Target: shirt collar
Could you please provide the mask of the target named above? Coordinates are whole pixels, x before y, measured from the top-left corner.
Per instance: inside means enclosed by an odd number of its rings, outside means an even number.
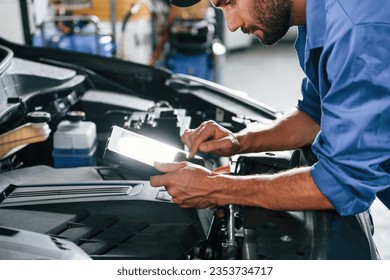
[[[307,39],[307,45],[309,49],[319,48],[323,46],[326,29],[325,10],[325,0],[306,0],[306,17]]]

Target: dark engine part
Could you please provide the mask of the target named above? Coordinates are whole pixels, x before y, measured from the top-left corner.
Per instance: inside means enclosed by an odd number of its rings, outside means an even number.
[[[59,242],[63,239],[74,243],[94,259],[187,259],[190,251],[196,244],[205,240],[209,223],[207,210],[183,209],[172,203],[168,194],[163,188],[151,188],[148,181],[128,180],[108,180],[100,175],[99,168],[88,167],[76,168],[56,169],[44,166],[38,166],[11,171],[6,174],[0,174],[1,185],[9,185],[0,194],[0,218],[2,226],[33,232],[27,235],[29,242],[33,242],[35,237],[32,233],[46,234]],[[6,258],[9,254],[7,250],[0,258]],[[19,242],[15,233],[14,243]]]
[[[191,117],[186,116],[186,109],[163,108],[157,107],[148,112],[135,112],[128,117],[124,125],[124,127],[139,134],[152,138],[156,140],[161,140],[165,143],[183,150],[184,146],[179,136],[190,126]]]

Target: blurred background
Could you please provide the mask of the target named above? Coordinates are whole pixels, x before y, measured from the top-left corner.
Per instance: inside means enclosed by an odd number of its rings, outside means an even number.
[[[80,52],[120,59],[142,64],[166,67],[174,72],[188,74],[225,85],[225,65],[227,53],[247,49],[253,45],[253,38],[240,32],[230,32],[227,27],[221,11],[211,7],[208,0],[202,0],[198,4],[188,8],[180,8],[170,5],[169,0],[1,0],[0,5],[0,36],[13,42],[40,47],[55,48],[75,52]],[[293,41],[296,31],[292,29],[285,40]]]

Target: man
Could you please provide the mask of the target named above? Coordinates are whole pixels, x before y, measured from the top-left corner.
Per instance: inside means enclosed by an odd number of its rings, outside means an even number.
[[[275,175],[242,176],[238,177],[214,173],[187,163],[156,163],[154,167],[168,174],[151,177],[151,185],[156,186],[165,185],[174,202],[183,207],[211,207],[215,205],[236,204],[256,206],[277,210],[308,210],[335,209],[340,216],[350,216],[366,211],[377,196],[390,209],[390,1],[343,0],[213,0],[213,5],[223,10],[229,28],[232,32],[240,28],[243,32],[252,34],[265,44],[272,45],[282,38],[290,26],[298,25],[299,31],[296,46],[299,62],[307,77],[303,80],[302,89],[303,99],[298,102],[297,109],[276,122],[272,127],[259,131],[234,134],[213,122],[207,122],[194,129],[186,131],[181,138],[189,148],[191,157],[198,151],[226,156],[241,153],[293,149],[310,144],[319,161],[311,167],[300,168]],[[174,4],[185,4],[187,0],[173,0]]]

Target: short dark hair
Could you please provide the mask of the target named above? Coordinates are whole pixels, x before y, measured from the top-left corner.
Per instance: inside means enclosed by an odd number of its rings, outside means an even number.
[[[170,0],[170,3],[173,5],[180,7],[188,7],[196,4],[200,2],[202,0]]]

